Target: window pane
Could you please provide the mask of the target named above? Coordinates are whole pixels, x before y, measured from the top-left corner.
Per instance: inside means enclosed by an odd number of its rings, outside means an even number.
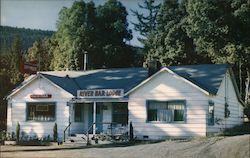
[[[148,121],[157,121],[157,110],[148,110]]]
[[[112,103],[113,113],[113,117],[112,122],[117,123],[124,125],[127,125],[128,123],[128,104],[126,103]]]
[[[75,122],[81,122],[83,117],[82,116],[82,105],[80,104],[75,104]]]
[[[44,121],[51,121],[55,120],[55,103],[27,103],[27,120]]]
[[[173,101],[175,102],[169,101],[171,102],[165,101],[148,101],[148,121],[152,121],[167,122],[180,121],[184,121],[184,106],[185,106],[183,101]]]
[[[208,120],[208,125],[214,125],[214,103],[209,103],[209,107]]]
[[[184,121],[184,110],[174,110],[174,121]]]
[[[182,101],[172,101],[174,102],[169,102],[168,105],[168,109],[171,109],[173,115],[172,120],[175,121],[184,121],[184,102]]]

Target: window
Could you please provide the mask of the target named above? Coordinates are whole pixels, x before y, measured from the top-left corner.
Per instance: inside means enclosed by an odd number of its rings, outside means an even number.
[[[183,101],[148,101],[147,110],[148,115],[147,119],[148,121],[167,122],[173,122],[184,121],[185,102]]]
[[[83,120],[82,109],[82,107],[83,109],[82,104],[75,104],[74,112],[75,114],[75,122],[82,122]]]
[[[210,101],[209,103],[208,116],[208,125],[212,125],[210,126],[214,125],[214,102]]]
[[[127,125],[128,123],[128,108],[127,103],[115,103],[111,104],[113,105],[113,121],[111,122],[118,123],[123,125]]]
[[[27,103],[27,120],[42,121],[54,121],[55,119],[55,103]]]

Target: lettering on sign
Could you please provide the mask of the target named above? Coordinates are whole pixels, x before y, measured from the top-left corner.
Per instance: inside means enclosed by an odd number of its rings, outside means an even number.
[[[30,98],[35,99],[39,99],[50,98],[53,96],[50,94],[32,94],[31,93]]]
[[[78,98],[118,98],[123,97],[124,93],[124,90],[122,89],[97,89],[95,90],[78,90],[77,94]]]

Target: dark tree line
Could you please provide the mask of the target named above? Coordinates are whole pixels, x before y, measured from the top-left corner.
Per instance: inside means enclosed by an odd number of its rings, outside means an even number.
[[[10,48],[9,48],[7,52],[1,53],[0,54],[0,130],[6,128],[5,126],[6,116],[6,108],[7,102],[5,98],[10,91],[14,88],[22,81],[24,76],[20,73],[19,68],[20,53],[22,49],[22,47],[21,40],[19,36],[14,36],[12,44]]]
[[[14,41],[14,38],[17,34],[22,42],[22,51],[26,51],[29,47],[31,47],[33,43],[37,40],[42,39],[46,37],[51,37],[54,32],[52,31],[48,31],[33,29],[20,28],[7,26],[0,26],[0,53],[3,53],[7,51],[11,46]]]

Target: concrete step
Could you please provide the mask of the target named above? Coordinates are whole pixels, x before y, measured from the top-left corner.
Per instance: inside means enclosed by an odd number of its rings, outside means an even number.
[[[87,143],[85,142],[80,142],[82,143],[78,142],[72,142],[74,143],[70,142],[64,142],[63,145],[68,146],[87,146]]]
[[[83,134],[75,134],[76,137],[85,138],[83,139],[87,140],[87,135]]]
[[[71,136],[69,137],[68,137],[64,143],[63,144],[63,145],[70,146],[86,146],[87,144],[87,140],[86,139],[82,137]]]
[[[86,138],[80,137],[71,137],[67,138],[67,141],[74,142],[85,142],[88,140]]]

